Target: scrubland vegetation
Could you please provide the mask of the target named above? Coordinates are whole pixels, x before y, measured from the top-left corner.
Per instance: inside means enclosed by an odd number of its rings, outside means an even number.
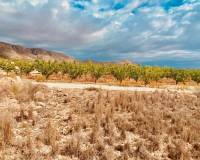
[[[180,69],[165,67],[158,67],[144,66],[133,64],[109,64],[86,62],[88,63],[74,62],[61,62],[51,61],[47,62],[39,60],[32,61],[16,60],[10,60],[0,59],[0,68],[8,73],[13,72],[19,75],[24,75],[28,76],[32,70],[36,70],[40,72],[45,78],[44,79],[40,78],[39,80],[51,79],[50,77],[53,75],[57,77],[58,73],[60,76],[60,80],[62,80],[64,76],[68,76],[71,80],[75,80],[83,76],[88,75],[93,79],[93,82],[97,82],[101,78],[107,76],[111,76],[117,80],[121,85],[124,80],[128,80],[130,79],[135,81],[135,83],[147,85],[153,82],[157,83],[165,79],[170,79],[174,81],[174,84],[190,82],[194,82],[199,85],[200,81],[200,70],[196,69]]]
[[[51,89],[41,85],[34,85],[29,82],[17,80],[10,78],[0,78],[0,159],[5,160],[24,160],[28,159],[37,160],[49,159],[56,160],[152,160],[200,160],[200,93],[181,93],[165,91],[166,92],[134,92],[106,91],[93,88],[84,90],[72,89],[65,90]],[[76,68],[80,64],[72,65],[71,68]],[[120,68],[117,72],[122,72]],[[97,67],[104,67],[100,65]],[[50,65],[48,61],[47,65]]]

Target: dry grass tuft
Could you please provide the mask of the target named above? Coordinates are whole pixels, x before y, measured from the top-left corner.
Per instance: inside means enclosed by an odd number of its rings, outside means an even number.
[[[49,120],[44,130],[43,141],[44,139],[44,144],[46,145],[50,145],[52,148],[52,152],[53,154],[57,152],[58,148],[57,139],[58,141],[59,135],[56,128],[54,124],[51,124],[53,123]]]
[[[1,142],[2,146],[4,144],[10,144],[12,142],[13,132],[13,120],[11,114],[12,113],[6,112],[0,117],[1,122],[0,127],[0,132],[2,137]]]

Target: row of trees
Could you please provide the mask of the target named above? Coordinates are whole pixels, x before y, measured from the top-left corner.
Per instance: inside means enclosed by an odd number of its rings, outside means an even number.
[[[68,74],[71,79],[75,79],[85,74],[90,74],[95,80],[95,82],[104,75],[113,75],[117,80],[121,82],[126,79],[133,79],[136,81],[143,81],[145,85],[149,84],[152,80],[157,82],[164,78],[170,78],[175,80],[176,84],[180,82],[184,83],[187,81],[192,80],[199,84],[200,82],[200,70],[184,69],[178,69],[166,67],[158,67],[144,66],[128,64],[101,64],[89,62],[88,63],[70,62],[44,61],[40,60],[31,61],[19,60],[10,60],[0,59],[0,68],[4,70],[8,73],[12,71],[16,72],[17,74],[24,75],[28,75],[31,71],[36,70],[38,71],[48,79],[50,75],[60,73],[63,75]]]

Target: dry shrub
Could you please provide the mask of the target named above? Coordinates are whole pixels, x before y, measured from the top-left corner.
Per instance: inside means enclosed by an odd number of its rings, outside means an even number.
[[[6,96],[10,95],[10,92],[8,84],[7,86],[3,85],[5,86],[1,85],[0,86],[0,98],[6,97]]]
[[[13,132],[13,120],[11,114],[12,113],[6,112],[0,117],[1,122],[0,127],[0,131],[2,138],[1,143],[4,144],[10,144],[12,142]]]
[[[109,148],[105,150],[101,158],[101,160],[115,160],[116,159],[116,155],[114,154],[114,150],[110,148]]]
[[[42,86],[40,85],[33,84],[30,82],[20,82],[16,81],[12,84],[11,88],[11,92],[12,91],[15,97],[19,102],[20,103],[24,102],[28,102],[33,101],[36,93],[37,92],[41,89]]]
[[[19,145],[18,148],[19,149],[21,150],[23,159],[26,159],[35,160],[35,154],[34,149],[35,145],[34,147],[34,142],[33,138],[31,134],[32,134],[31,128],[27,125],[25,125],[24,139],[25,139],[22,143],[22,145]]]
[[[97,143],[100,137],[100,121],[96,116],[96,123],[93,124],[92,131],[90,137],[90,143]]]
[[[81,153],[80,144],[79,137],[78,139],[75,135],[73,136],[72,137],[72,138],[68,140],[66,145],[65,145],[64,149],[61,150],[61,154],[63,155],[67,155],[71,157],[73,157],[71,156],[79,157]]]
[[[57,152],[58,148],[57,139],[58,141],[59,135],[59,134],[54,124],[49,120],[44,130],[43,140],[45,145],[51,145],[52,147],[52,151],[53,153]]]
[[[11,90],[10,92],[11,86],[14,80],[10,78],[1,78],[0,81],[0,98],[1,98],[11,95]]]
[[[186,160],[190,160],[191,158],[191,156],[187,146],[186,145],[183,141],[177,141],[173,142],[174,143],[168,145],[167,150],[168,148],[168,158],[172,159],[173,160],[179,160],[177,159]]]
[[[96,155],[96,153],[93,147],[87,147],[86,149],[82,150],[80,145],[80,140],[78,136],[77,135],[73,135],[67,142],[63,149],[61,151],[61,155],[68,156],[72,158],[73,157],[75,157],[81,160],[93,160],[95,155]]]

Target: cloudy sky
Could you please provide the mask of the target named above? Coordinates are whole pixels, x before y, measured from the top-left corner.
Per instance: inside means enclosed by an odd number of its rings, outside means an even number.
[[[15,43],[24,45],[30,47],[39,47],[57,51],[61,51],[74,57],[80,59],[91,59],[101,61],[131,60],[139,63],[155,65],[165,65],[181,67],[200,67],[200,0],[0,0],[0,41]]]

